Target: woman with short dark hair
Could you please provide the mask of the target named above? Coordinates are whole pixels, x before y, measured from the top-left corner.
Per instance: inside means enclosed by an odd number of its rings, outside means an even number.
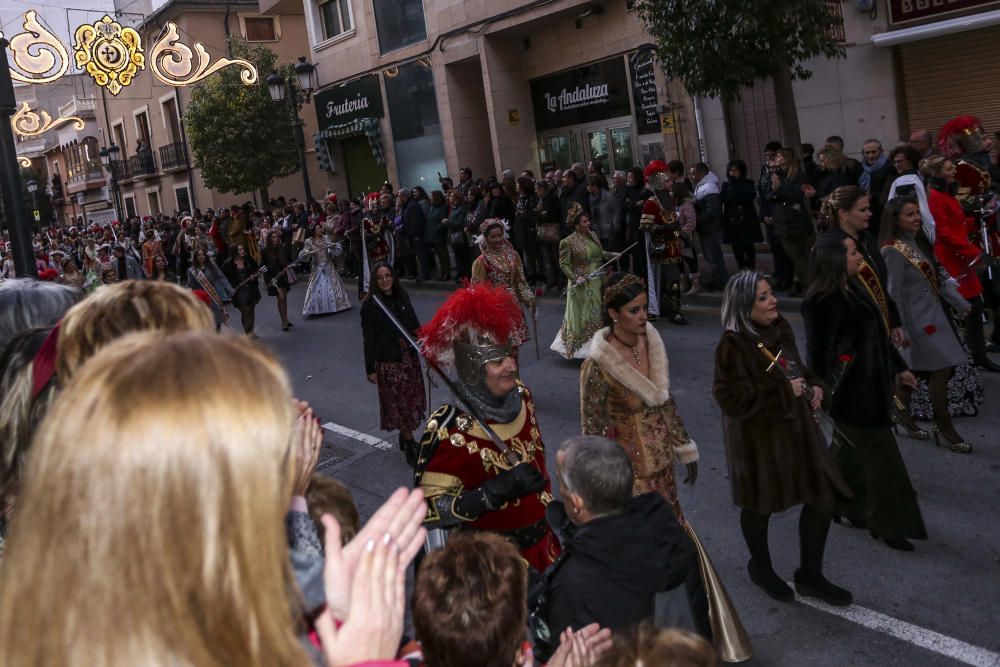
[[[773,568],[768,543],[769,516],[797,505],[803,506],[799,522],[801,561],[794,577],[797,592],[840,606],[850,604],[852,593],[827,581],[822,573],[823,558],[835,497],[851,495],[828,453],[826,443],[814,420],[814,411],[821,409],[824,397],[823,381],[802,364],[791,325],[781,316],[771,283],[763,274],[745,271],[730,277],[723,295],[722,320],[725,331],[715,351],[714,397],[722,410],[727,459],[735,504],[741,507],[740,525],[751,556],[747,568],[752,582],[778,601],[792,601],[795,595]]]
[[[803,304],[809,368],[826,384],[831,400],[830,414],[837,427],[831,448],[842,475],[854,494],[845,509],[846,517],[854,526],[867,527],[873,537],[883,539],[890,548],[909,551],[915,548],[907,539],[926,539],[927,535],[915,493],[892,431],[896,384],[916,385],[916,380],[893,345],[886,316],[859,278],[864,261],[853,238],[827,234],[820,238],[814,249],[812,282]]]

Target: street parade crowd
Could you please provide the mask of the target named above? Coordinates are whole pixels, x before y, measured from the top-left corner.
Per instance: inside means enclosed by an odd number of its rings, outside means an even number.
[[[659,162],[607,175],[598,161],[561,171],[476,180],[467,168],[432,191],[391,187],[347,202],[330,193],[323,202],[274,201],[94,226],[45,229],[34,235],[38,281],[15,277],[7,248],[0,289],[0,664],[477,665],[706,665],[747,660],[753,646],[710,555],[679,501],[677,484],[697,481],[699,448],[672,395],[665,333],[654,322],[685,326],[683,299],[705,290],[723,293],[712,393],[722,415],[727,465],[753,583],[776,601],[812,596],[834,606],[852,605],[851,581],[831,583],[822,569],[831,523],[863,529],[889,548],[909,552],[929,534],[895,436],[933,441],[958,455],[974,452],[953,418],[975,416],[984,399],[980,371],[1000,371],[989,355],[1000,343],[995,191],[1000,185],[993,140],[975,117],[965,115],[886,150],[876,138],[863,143],[861,162],[847,157],[837,136],[820,150],[769,143],[758,179],[737,158],[720,180],[704,163]],[[315,470],[323,434],[309,404],[293,398],[288,376],[274,356],[255,340],[255,311],[265,294],[274,299],[283,331],[293,332],[287,292],[304,282],[303,318],[352,309],[347,283],[357,280],[365,377],[377,387],[381,430],[399,433],[399,447],[413,471],[413,489],[399,489],[362,525],[347,488]],[[566,299],[562,324],[549,350],[579,360],[580,434],[563,441],[548,460],[532,391],[519,377],[518,358],[540,344],[533,315],[544,294]],[[800,563],[789,586],[772,565],[768,536],[770,516],[799,506]],[[458,285],[430,320],[421,323],[405,285],[452,280]],[[801,298],[805,350],[779,307],[778,295]],[[424,370],[449,388],[447,403],[429,406]],[[756,248],[767,239],[774,271],[759,271]],[[413,562],[416,576],[408,596],[404,576]],[[729,274],[726,244],[739,271]],[[407,608],[414,636],[403,636]]]

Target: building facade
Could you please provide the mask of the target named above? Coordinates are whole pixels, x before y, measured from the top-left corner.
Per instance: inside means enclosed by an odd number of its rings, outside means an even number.
[[[161,214],[171,215],[258,200],[258,193],[221,193],[206,188],[190,153],[184,126],[184,111],[190,100],[191,88],[166,85],[144,70],[116,96],[98,91],[96,97],[101,147],[113,144],[120,150],[114,169],[123,217],[130,218]],[[308,56],[304,18],[301,11],[287,15],[261,16],[255,0],[232,0],[225,4],[195,0],[171,0],[154,9],[143,0],[137,3],[125,1],[130,6],[125,17],[142,16],[141,20],[131,22],[147,46],[152,44],[168,21],[174,22],[183,42],[188,45],[201,42],[214,62],[219,57],[231,57],[228,38],[235,37],[265,45],[278,55],[278,63],[294,63],[297,56]],[[274,181],[269,190],[270,195],[304,200],[304,189],[301,172]],[[300,114],[306,122],[306,132],[314,131],[315,115],[307,104]],[[321,172],[308,145],[307,160],[315,183]],[[263,86],[269,72],[260,72],[258,85]]]
[[[17,153],[31,161],[31,169],[37,176],[39,192],[47,193],[52,207],[40,212],[39,224],[64,226],[93,223],[104,224],[114,219],[114,210],[111,204],[107,177],[99,158],[102,137],[97,121],[97,108],[92,80],[85,75],[71,74],[46,85],[16,85],[15,92],[18,105],[27,104],[30,113],[48,113],[52,119],[75,117],[85,122],[82,130],[72,124],[63,124],[35,136],[28,137],[15,134]]]
[[[829,11],[843,15],[843,33],[833,36],[844,44],[846,55],[841,59],[818,58],[805,63],[814,75],[808,80],[793,82],[802,140],[821,148],[829,135],[843,136],[847,153],[860,159],[862,142],[870,138],[879,139],[886,148],[908,138],[913,131],[928,129],[934,134],[948,119],[961,114],[978,115],[989,132],[1000,130],[1000,88],[992,84],[1000,72],[1000,55],[995,46],[1000,38],[1000,3],[996,0],[894,0],[854,1],[828,0]],[[721,172],[727,159],[739,157],[747,161],[753,174],[760,166],[764,143],[779,138],[772,82],[765,80],[744,91],[743,98],[727,105],[718,100],[702,100],[707,153],[712,167]]]
[[[438,177],[469,166],[475,178],[501,174],[504,169],[541,171],[599,158],[607,170],[628,168],[654,157],[692,161],[699,155],[692,102],[677,83],[668,82],[638,47],[651,41],[629,1],[619,0],[597,3],[580,0],[486,1],[478,0],[260,0],[261,13],[285,13],[297,2],[302,8],[322,87],[315,100],[318,128],[314,141],[330,190],[355,196],[376,190],[387,180],[395,187],[437,188]]]

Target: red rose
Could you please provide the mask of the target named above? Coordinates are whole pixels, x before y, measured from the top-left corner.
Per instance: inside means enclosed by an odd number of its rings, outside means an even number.
[[[842,363],[849,363],[853,360],[853,356],[848,354],[842,354],[838,356],[838,361]]]
[[[925,333],[929,336],[934,334],[935,332],[936,334],[936,327],[933,325],[928,325],[924,327],[924,329]]]

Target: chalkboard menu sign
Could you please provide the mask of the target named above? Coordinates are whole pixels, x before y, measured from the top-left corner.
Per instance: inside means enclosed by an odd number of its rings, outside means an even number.
[[[660,133],[660,122],[658,110],[657,89],[654,67],[655,59],[650,52],[639,52],[629,57],[632,93],[638,134]]]
[[[531,80],[530,84],[536,129],[545,130],[629,115],[630,110],[627,77],[622,57],[618,57],[553,75]]]

